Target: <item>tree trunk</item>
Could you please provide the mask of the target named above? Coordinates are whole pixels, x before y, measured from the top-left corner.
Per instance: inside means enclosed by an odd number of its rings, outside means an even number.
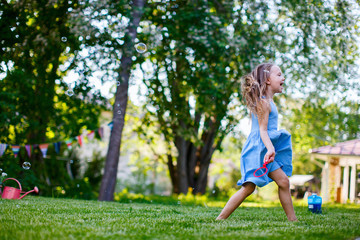
[[[187,160],[186,147],[186,143],[185,139],[180,136],[176,136],[175,141],[176,146],[178,150],[177,165],[178,186],[180,192],[186,194],[188,190],[188,186],[187,169]]]
[[[208,172],[211,159],[214,152],[221,144],[224,134],[223,132],[217,139],[215,144],[215,139],[218,134],[218,130],[220,122],[215,120],[214,118],[208,117],[205,121],[204,125],[208,128],[202,133],[201,140],[204,144],[200,147],[196,147],[196,145],[189,140],[185,140],[182,136],[175,136],[175,145],[178,151],[177,163],[176,166],[172,165],[174,169],[170,170],[170,174],[172,178],[173,188],[178,190],[179,192],[174,191],[174,193],[182,193],[186,194],[188,191],[188,186],[193,188],[192,194],[196,194],[198,193],[203,194],[206,192],[208,177]],[[200,114],[196,115],[195,124],[197,125],[200,118]],[[198,133],[198,126],[196,125],[194,129],[196,134]],[[180,120],[180,126],[185,127],[184,122]],[[175,171],[177,175],[171,173]]]
[[[133,0],[132,17],[126,31],[123,52],[121,59],[121,66],[119,72],[119,84],[116,91],[113,113],[113,126],[111,134],[105,166],[104,173],[101,184],[99,195],[99,201],[112,201],[114,198],[114,194],[116,183],[121,141],[128,98],[128,93],[129,77],[132,64],[131,58],[133,53],[134,46],[134,42],[137,33],[136,30],[142,17],[144,4],[144,0]]]
[[[178,186],[178,180],[176,170],[174,165],[173,164],[173,158],[171,154],[167,154],[168,159],[167,163],[169,170],[171,180],[173,188],[173,193],[180,193]]]

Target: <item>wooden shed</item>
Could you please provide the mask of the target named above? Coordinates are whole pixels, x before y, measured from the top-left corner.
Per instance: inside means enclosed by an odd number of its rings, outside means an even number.
[[[352,203],[356,202],[359,190],[357,186],[359,182],[359,178],[357,174],[358,170],[358,166],[360,166],[360,139],[356,139],[339,143],[332,146],[324,146],[311,150],[311,160],[321,167],[322,167],[321,188],[321,195],[324,201],[334,201],[343,203],[347,203],[348,199]]]

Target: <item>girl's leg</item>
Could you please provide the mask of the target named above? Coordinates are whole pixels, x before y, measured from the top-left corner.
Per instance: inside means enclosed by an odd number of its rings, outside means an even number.
[[[297,221],[294,210],[291,197],[289,180],[288,178],[281,168],[278,169],[270,173],[269,174],[268,176],[275,181],[278,186],[278,192],[280,201],[289,221]]]
[[[241,189],[232,196],[227,203],[216,220],[220,220],[228,218],[235,209],[240,206],[240,205],[245,199],[247,197],[255,190],[255,184],[248,182],[243,185]]]

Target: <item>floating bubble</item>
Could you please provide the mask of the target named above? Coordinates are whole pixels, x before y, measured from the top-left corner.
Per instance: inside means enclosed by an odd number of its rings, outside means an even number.
[[[31,163],[29,162],[24,162],[22,165],[23,169],[28,170],[30,169],[31,165]]]
[[[120,86],[120,81],[117,81],[117,86]]]
[[[7,177],[7,173],[3,172],[1,176],[4,178]]]
[[[214,190],[212,192],[214,195],[216,191]]]
[[[120,114],[122,113],[121,110],[118,110],[117,113]]]
[[[77,184],[77,188],[81,187],[79,186],[81,185]]]
[[[66,91],[65,94],[71,97],[71,96],[75,95],[74,94],[73,90],[70,90],[70,89]]]
[[[62,37],[61,40],[62,42],[66,42],[67,40],[67,38],[66,37]]]
[[[139,43],[135,45],[135,48],[137,52],[142,53],[146,52],[147,48],[147,46],[143,43]]]
[[[73,160],[70,160],[70,164],[74,163],[73,162]]]

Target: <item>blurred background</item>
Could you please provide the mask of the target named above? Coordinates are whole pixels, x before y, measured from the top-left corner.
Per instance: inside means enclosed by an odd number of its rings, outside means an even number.
[[[343,0],[327,1],[310,0],[188,1],[172,0],[136,1],[90,0],[86,1],[70,0],[7,0],[0,3],[0,172],[2,180],[8,177],[18,178],[25,190],[38,186],[42,196],[108,200],[126,198],[127,194],[170,196],[174,194],[195,194],[225,200],[240,188],[235,184],[240,177],[240,158],[242,147],[251,128],[250,119],[240,92],[241,77],[261,62],[272,62],[280,66],[286,78],[284,94],[275,95],[279,113],[279,128],[287,129],[292,135],[294,175],[301,175],[292,180],[292,191],[294,198],[303,198],[309,192],[325,193],[328,201],[359,201],[360,127],[359,27],[360,7],[358,1]],[[277,200],[276,186],[272,185],[256,191],[253,198],[259,200]],[[351,140],[349,147],[334,153],[332,148],[323,152],[321,147],[330,146]]]

